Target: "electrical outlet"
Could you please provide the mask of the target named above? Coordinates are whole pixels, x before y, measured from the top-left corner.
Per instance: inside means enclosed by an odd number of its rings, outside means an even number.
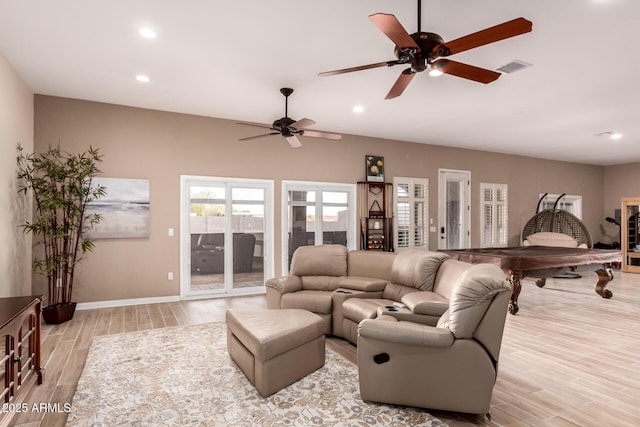
[[[168,272],[167,277],[168,280],[172,280],[174,279],[173,274],[173,272]]]
[[[172,228],[168,228],[168,236],[174,236],[174,229]]]

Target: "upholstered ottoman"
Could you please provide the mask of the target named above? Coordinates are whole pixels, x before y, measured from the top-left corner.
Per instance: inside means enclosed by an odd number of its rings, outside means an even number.
[[[266,397],[297,381],[323,366],[325,361],[325,346],[324,323],[320,317],[308,311],[299,309],[282,309],[249,311],[229,309],[226,313],[228,351],[231,357],[255,387],[262,397]]]

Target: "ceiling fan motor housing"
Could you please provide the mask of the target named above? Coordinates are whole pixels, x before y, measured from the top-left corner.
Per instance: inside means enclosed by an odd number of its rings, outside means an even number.
[[[400,60],[406,59],[406,61],[411,63],[412,72],[420,72],[425,71],[428,65],[440,56],[446,56],[447,52],[442,49],[437,49],[435,53],[433,49],[444,44],[443,38],[438,34],[427,32],[418,32],[410,35],[420,49],[417,52],[413,49],[408,49],[396,47],[394,51],[396,57]],[[446,49],[443,45],[442,48]]]
[[[289,127],[292,124],[296,121],[288,117],[283,117],[279,119],[274,121],[272,125],[272,128],[278,131],[283,132],[283,131],[290,132]]]

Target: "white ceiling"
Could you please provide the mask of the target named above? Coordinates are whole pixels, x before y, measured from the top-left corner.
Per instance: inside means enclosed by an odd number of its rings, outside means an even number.
[[[440,34],[447,41],[521,16],[533,21],[533,32],[456,55],[450,58],[492,70],[518,59],[534,65],[485,85],[447,75],[435,78],[419,73],[400,98],[383,100],[405,65],[320,78],[319,72],[395,59],[392,43],[367,17],[376,12],[393,13],[411,34],[417,30],[417,4],[415,0],[259,0],[237,1],[205,0],[0,0],[0,50],[34,93],[82,99],[267,124],[284,115],[284,99],[278,90],[283,86],[296,89],[289,102],[289,116],[297,120],[305,116],[318,122],[312,129],[593,164],[605,165],[640,162],[640,86],[637,75],[640,58],[636,43],[640,38],[640,0],[423,0],[422,30]],[[159,35],[155,40],[144,39],[136,32],[143,26],[153,27]],[[595,134],[610,131],[623,132],[623,138],[615,141]],[[139,73],[150,75],[151,83],[141,84],[133,78]],[[364,113],[352,113],[355,104],[364,106]],[[260,132],[247,126],[246,137]]]

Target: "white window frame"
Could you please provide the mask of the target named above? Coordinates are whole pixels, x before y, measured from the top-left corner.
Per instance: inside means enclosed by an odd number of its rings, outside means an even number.
[[[481,247],[506,247],[508,244],[508,184],[486,183],[480,183],[480,238]],[[498,228],[498,205],[504,205],[502,221],[504,225],[504,232],[501,238]],[[485,207],[490,206],[491,216],[490,220],[491,222],[491,235],[487,236],[485,230],[485,224],[487,220]],[[491,190],[493,195],[491,201],[486,201],[484,196],[485,190]],[[504,195],[504,201],[497,201],[497,195],[498,191],[502,191]]]
[[[428,222],[429,214],[429,180],[425,178],[393,177],[393,227],[394,233],[393,240],[395,251],[401,251],[411,248],[420,247],[429,248],[429,226]],[[399,214],[399,202],[407,203],[409,206],[409,239],[408,246],[402,247],[399,244],[399,236],[400,228],[398,224]],[[415,202],[424,202],[424,215],[421,220],[423,231],[423,240],[422,245],[416,245],[415,236],[417,220],[415,216]],[[416,198],[413,190],[416,184],[424,186],[424,193],[422,198]],[[408,185],[409,189],[408,196],[401,198],[398,194],[398,187],[401,185]]]
[[[551,209],[560,196],[562,196],[556,207],[556,209],[567,211],[582,220],[582,196],[580,195],[555,194],[549,193],[540,193],[538,198],[539,206],[539,211],[545,210],[545,202],[547,205],[547,209]]]
[[[323,204],[321,198],[322,192],[329,192],[334,191],[347,193],[347,203],[349,212],[348,216],[347,233],[347,250],[356,250],[357,235],[356,231],[357,217],[356,194],[356,184],[304,181],[300,181],[282,180],[281,199],[281,262],[283,275],[288,274],[288,245],[289,241],[288,236],[289,222],[288,195],[289,191],[315,191],[318,197],[315,204],[316,208],[316,218],[322,218],[322,210]],[[316,245],[322,244],[322,221],[316,221],[315,231],[316,237]]]

